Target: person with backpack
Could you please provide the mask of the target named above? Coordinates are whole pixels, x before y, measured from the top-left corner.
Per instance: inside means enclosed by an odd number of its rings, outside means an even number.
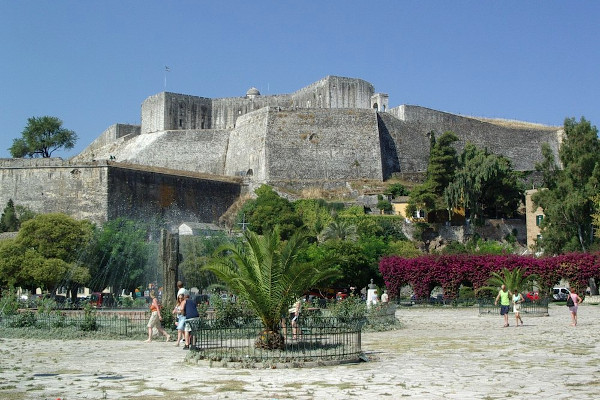
[[[577,315],[578,305],[583,301],[581,297],[576,293],[572,292],[568,295],[567,300],[567,307],[568,307],[571,314],[571,326],[576,326],[577,324]]]

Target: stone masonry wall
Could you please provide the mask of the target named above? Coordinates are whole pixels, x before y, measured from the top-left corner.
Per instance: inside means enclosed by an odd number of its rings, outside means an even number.
[[[370,109],[322,109],[270,110],[266,139],[266,156],[268,172],[268,180],[304,180],[325,179],[336,180],[359,179],[382,179],[380,151],[376,112]]]
[[[107,162],[89,163],[73,163],[59,159],[4,159],[0,164],[0,205],[4,206],[11,198],[16,205],[26,206],[35,212],[42,213],[59,212],[67,214],[77,219],[86,219],[99,223],[105,222],[108,211],[107,197],[108,189],[107,185],[108,167]]]
[[[93,153],[97,150],[107,145],[109,145],[122,138],[126,139],[135,136],[139,135],[141,131],[141,125],[118,124],[114,124],[107,129],[84,150],[89,153]]]
[[[11,198],[16,205],[25,206],[38,213],[62,212],[77,219],[85,219],[101,224],[110,219],[121,217],[133,217],[148,218],[152,216],[162,216],[166,222],[215,222],[240,195],[243,189],[241,181],[214,180],[190,175],[169,173],[141,167],[135,168],[106,162],[88,163],[74,163],[57,159],[1,159],[0,164],[0,204],[5,205]]]
[[[271,108],[263,108],[263,109],[241,116],[238,119],[236,128],[231,131],[226,158],[225,175],[234,176],[240,176],[251,175],[253,180],[264,181],[268,178],[266,166],[266,156],[265,147],[267,131],[267,118]]]
[[[509,121],[494,123],[433,110],[422,107],[405,105],[388,111],[406,124],[396,124],[398,137],[406,135],[410,137],[421,136],[426,136],[428,132],[434,131],[437,137],[447,130],[453,131],[459,138],[455,148],[461,153],[466,143],[471,142],[481,148],[488,148],[491,152],[504,155],[512,161],[514,170],[526,171],[535,170],[535,163],[542,159],[541,149],[542,143],[548,143],[557,155],[560,139],[561,129],[557,127],[550,127],[533,124],[518,123],[511,125]]]
[[[109,170],[108,183],[109,192],[108,197],[108,219],[114,219],[119,217],[144,218],[161,216],[167,224],[179,224],[185,221],[192,222],[205,222],[216,223],[221,215],[237,200],[241,193],[242,187],[240,183],[205,179],[180,175],[174,175],[158,172],[113,166]]]

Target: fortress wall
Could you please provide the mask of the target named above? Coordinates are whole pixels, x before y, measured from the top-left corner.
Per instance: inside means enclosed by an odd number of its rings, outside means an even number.
[[[113,143],[117,140],[123,138],[136,136],[140,134],[141,130],[141,126],[137,125],[121,124],[114,124],[107,129],[97,138],[88,146],[81,153],[87,153],[91,154],[96,150]]]
[[[403,132],[408,135],[426,135],[429,131],[434,131],[437,137],[447,130],[453,131],[459,138],[456,147],[460,154],[466,143],[470,142],[482,148],[488,148],[491,152],[504,155],[511,160],[514,170],[535,170],[535,163],[542,159],[541,149],[542,143],[549,143],[557,158],[561,128],[525,123],[510,123],[509,121],[487,122],[472,118],[455,115],[415,106],[402,106],[394,109],[390,113],[397,116],[405,122],[405,128],[399,130],[399,137]]]
[[[126,144],[116,155],[117,161],[172,169],[223,175],[225,167],[225,158],[230,132],[222,130],[207,130],[168,131],[142,135]]]
[[[329,76],[323,79],[297,91],[292,94],[293,106],[301,108],[370,108],[371,97],[374,93],[374,88],[370,83],[360,79]]]
[[[0,204],[6,205],[9,199],[13,200],[15,204],[25,206],[38,213],[62,212],[78,219],[86,219],[99,223],[105,222],[107,213],[107,181],[108,167],[106,163],[72,163],[58,159],[30,160],[24,160],[16,159],[13,163],[3,160],[0,170]]]
[[[235,202],[240,195],[242,187],[239,183],[203,179],[186,176],[178,176],[149,171],[115,167],[111,167],[108,176],[108,185],[109,189],[108,198],[108,219],[114,219],[119,217],[138,218],[148,218],[148,216],[161,216],[167,224],[175,223],[179,224],[184,221],[193,222],[209,222],[216,223],[221,215]]]
[[[247,171],[252,171],[253,180],[264,181],[268,178],[266,166],[266,161],[265,144],[267,132],[267,119],[270,108],[264,108],[257,111],[238,117],[236,128],[231,131],[226,158],[225,175],[235,176],[246,175]]]
[[[141,107],[141,132],[142,134],[155,132],[164,130],[165,122],[165,92],[162,92],[149,97],[144,100]]]
[[[269,117],[266,151],[269,181],[288,180],[315,180],[323,179],[336,180],[359,179],[364,178],[382,180],[381,157],[376,112],[370,109],[350,109],[338,110],[322,109],[272,110]]]
[[[246,114],[260,109],[266,107],[273,106],[288,107],[292,104],[289,95],[276,95],[274,96],[257,96],[253,98],[244,97],[234,98],[223,98],[213,100],[212,119],[214,129],[232,129],[236,127],[238,118]]]
[[[421,173],[426,171],[428,163],[430,142],[427,133],[413,123],[408,123],[400,120],[387,113],[378,113],[378,119],[380,134],[382,156],[381,157],[383,161],[382,166],[384,179],[387,179],[396,174],[417,173]]]
[[[208,129],[211,125],[211,114],[212,100],[207,98],[167,92],[163,92],[148,98],[143,102],[141,116],[142,126],[141,133],[150,133],[167,130],[204,129]]]

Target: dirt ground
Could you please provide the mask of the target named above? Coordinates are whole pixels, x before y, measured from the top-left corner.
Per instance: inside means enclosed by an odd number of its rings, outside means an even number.
[[[551,304],[549,317],[524,317],[525,326],[516,327],[511,315],[510,327],[504,328],[500,316],[479,316],[477,309],[427,308],[399,308],[396,315],[403,325],[402,329],[386,332],[364,333],[362,346],[371,361],[357,364],[312,368],[255,370],[220,368],[184,363],[186,352],[172,342],[102,341],[59,340],[47,341],[0,338],[0,399],[241,399],[399,399],[496,399],[511,398],[596,399],[600,397],[600,306],[584,305],[579,308],[579,326],[571,327],[568,308]]]

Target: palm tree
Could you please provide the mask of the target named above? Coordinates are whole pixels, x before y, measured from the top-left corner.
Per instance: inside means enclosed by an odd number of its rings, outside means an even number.
[[[535,274],[530,274],[525,276],[526,269],[518,267],[511,270],[504,268],[498,272],[492,272],[490,277],[487,282],[488,286],[478,289],[480,290],[485,289],[496,290],[504,284],[510,291],[520,292],[526,289],[531,289],[533,286],[537,277]]]
[[[335,219],[329,223],[321,233],[319,238],[321,242],[323,242],[332,239],[355,241],[358,239],[357,229],[356,225],[351,224],[349,221],[341,219]]]
[[[219,255],[204,268],[212,272],[220,279],[239,297],[244,300],[260,319],[264,328],[256,342],[257,347],[269,349],[284,348],[284,339],[280,332],[280,321],[292,304],[309,289],[322,281],[339,275],[338,270],[329,266],[333,262],[320,262],[319,268],[311,263],[302,262],[299,258],[299,254],[308,244],[307,238],[304,234],[296,233],[286,242],[281,241],[279,228],[277,227],[261,236],[249,230],[245,232],[245,241],[241,244],[226,244],[217,251]]]

